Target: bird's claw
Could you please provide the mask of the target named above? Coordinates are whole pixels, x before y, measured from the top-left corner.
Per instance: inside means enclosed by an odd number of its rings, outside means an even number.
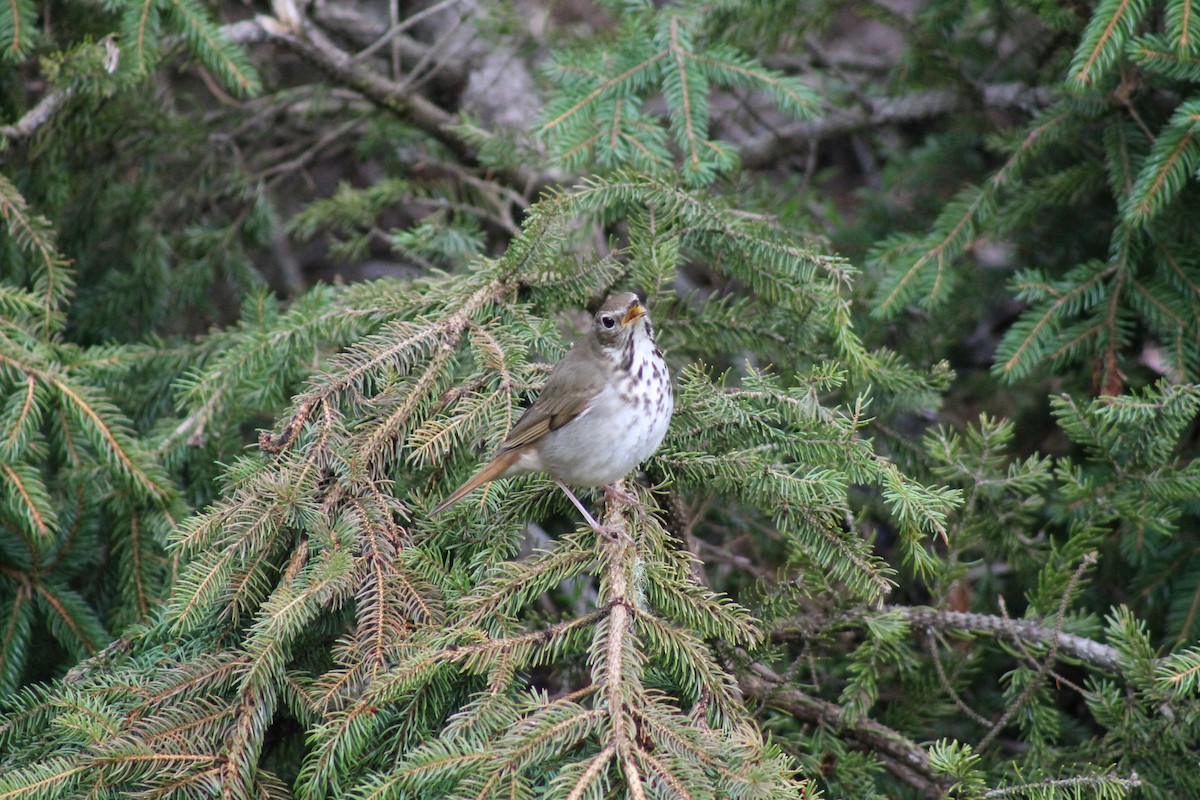
[[[629,533],[626,525],[619,523],[594,524],[593,529],[598,537],[602,538],[611,542],[618,542],[622,540],[631,541],[632,539]]]
[[[609,503],[616,503],[622,505],[634,505],[637,501],[637,497],[635,493],[625,488],[623,481],[604,486],[605,499]]]
[[[583,516],[598,537],[611,541],[616,542],[622,539],[631,540],[627,525],[623,523],[599,523],[583,504],[562,481],[555,479],[558,485]],[[623,488],[620,484],[605,487],[606,498],[611,502],[628,503],[636,502],[636,497]]]

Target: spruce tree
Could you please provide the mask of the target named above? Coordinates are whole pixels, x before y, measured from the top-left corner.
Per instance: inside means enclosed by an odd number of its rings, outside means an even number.
[[[932,2],[918,10],[772,0],[598,5],[576,20],[553,19],[538,42],[516,7],[433,2],[416,11],[283,3],[252,19],[240,5],[112,2],[0,7],[0,51],[14,70],[3,86],[0,175],[0,797],[408,798],[1174,797],[1200,795],[1196,559],[1197,273],[1194,245],[1198,26],[1190,0],[1095,5]],[[616,533],[598,537],[545,475],[497,481],[433,520],[427,513],[494,451],[604,296],[615,288],[643,293],[675,379],[676,411],[663,447],[624,483],[631,500],[585,495]],[[403,267],[387,278],[317,283],[299,267],[312,254],[347,266],[385,257]],[[470,83],[501,64],[495,98]],[[883,36],[883,58],[844,45]],[[844,182],[872,187],[846,202]]]

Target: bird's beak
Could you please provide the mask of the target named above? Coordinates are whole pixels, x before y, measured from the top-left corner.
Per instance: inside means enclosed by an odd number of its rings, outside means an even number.
[[[636,300],[622,319],[622,327],[628,326],[633,321],[647,314],[647,309]]]

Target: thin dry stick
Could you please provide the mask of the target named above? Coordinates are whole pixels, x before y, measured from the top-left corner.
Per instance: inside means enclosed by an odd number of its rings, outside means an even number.
[[[463,0],[442,0],[442,1],[415,13],[396,23],[383,35],[370,45],[357,53],[354,57],[354,61],[363,61],[369,58],[377,51],[391,42],[398,36],[419,22],[446,9]]]
[[[1069,582],[1061,598],[1055,621],[1055,636],[1051,641],[1049,649],[1044,659],[1040,664],[1036,678],[1029,683],[1014,703],[1007,708],[976,748],[976,752],[980,752],[990,745],[1022,706],[1029,701],[1056,660],[1059,648],[1059,637],[1064,621],[1067,606],[1085,571],[1096,562],[1097,555],[1094,551],[1085,555]]]
[[[931,635],[928,639],[928,648],[942,686],[956,706],[971,719],[986,727],[992,725],[992,721],[975,711],[965,702],[954,688],[947,675],[938,652],[939,638]]]
[[[1028,666],[1036,670],[1039,663],[1037,658],[1030,651],[1023,639],[1014,639],[1012,643],[1017,649]],[[1052,667],[1046,674],[1054,678],[1057,683],[1063,684],[1082,695],[1087,694],[1083,688],[1066,678]],[[1007,610],[1002,596],[999,601],[1002,613],[1007,614]]]
[[[474,149],[460,131],[461,118],[447,111],[409,87],[391,80],[357,61],[331,41],[317,26],[304,22],[300,31],[294,30],[269,17],[261,16],[256,21],[269,39],[287,46],[292,52],[322,69],[335,81],[354,89],[371,101],[404,117],[412,124],[439,141],[465,163],[476,164]],[[496,174],[521,190],[536,189],[547,182],[547,178],[522,165],[510,169],[496,170]]]

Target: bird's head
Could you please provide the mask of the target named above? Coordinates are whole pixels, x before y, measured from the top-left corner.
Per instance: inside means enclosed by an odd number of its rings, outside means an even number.
[[[608,297],[597,312],[594,319],[593,332],[602,346],[606,348],[620,348],[635,336],[650,333],[650,323],[647,309],[633,292],[612,294]]]

